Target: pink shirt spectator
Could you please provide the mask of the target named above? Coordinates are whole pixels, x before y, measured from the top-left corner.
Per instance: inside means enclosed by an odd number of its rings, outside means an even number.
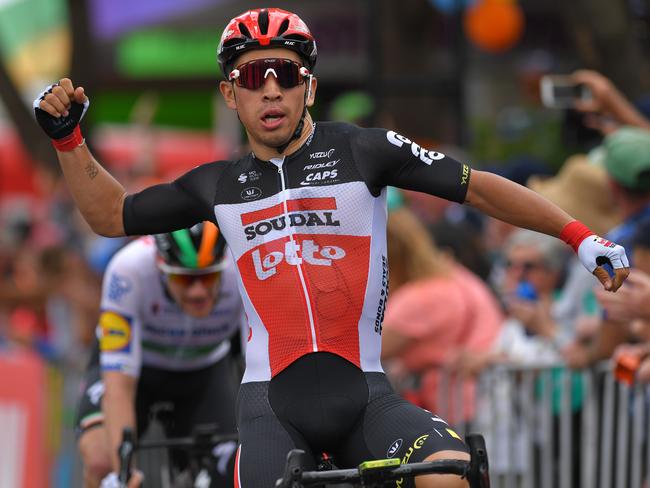
[[[476,276],[459,264],[455,264],[448,276],[416,281],[404,285],[389,296],[383,327],[393,329],[413,340],[399,355],[399,359],[412,372],[421,374],[421,388],[417,399],[422,406],[433,413],[444,412],[450,422],[459,421],[453,417],[454,413],[463,412],[464,419],[472,418],[476,383],[470,379],[464,382],[463,405],[454,405],[459,395],[455,391],[446,409],[441,408],[438,399],[441,376],[440,368],[460,350],[470,351],[484,351],[490,349],[500,330],[504,319],[498,304],[488,287]]]

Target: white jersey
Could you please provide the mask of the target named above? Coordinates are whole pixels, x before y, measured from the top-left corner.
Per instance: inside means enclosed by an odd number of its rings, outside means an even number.
[[[218,301],[210,315],[204,318],[194,318],[184,313],[167,292],[163,282],[164,278],[156,264],[156,248],[153,238],[147,236],[132,242],[119,251],[111,260],[104,275],[102,291],[101,312],[97,332],[100,344],[100,363],[103,371],[116,370],[137,378],[142,365],[151,366],[167,370],[184,371],[202,368],[221,360],[230,350],[230,339],[239,328],[243,317],[243,307],[237,288],[237,279],[235,267],[228,256],[226,266],[222,273]]]

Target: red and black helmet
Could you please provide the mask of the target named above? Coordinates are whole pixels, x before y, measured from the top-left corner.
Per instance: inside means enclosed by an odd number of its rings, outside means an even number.
[[[232,69],[235,59],[248,50],[282,47],[294,51],[300,55],[309,71],[313,71],[317,56],[317,50],[315,41],[308,27],[296,14],[277,8],[265,8],[250,10],[232,19],[225,28],[220,41],[217,54],[220,67],[225,76]]]

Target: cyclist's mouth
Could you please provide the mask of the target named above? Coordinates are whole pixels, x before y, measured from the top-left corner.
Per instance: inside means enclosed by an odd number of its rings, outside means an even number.
[[[265,112],[261,118],[261,121],[264,128],[268,130],[273,130],[280,126],[286,117],[285,117],[284,113],[278,110],[270,110]]]
[[[203,308],[207,306],[210,302],[210,300],[206,298],[204,299],[186,299],[185,304],[190,307],[197,309],[198,308]]]

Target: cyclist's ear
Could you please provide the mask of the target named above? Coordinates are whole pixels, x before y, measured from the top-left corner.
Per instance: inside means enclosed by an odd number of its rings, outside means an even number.
[[[233,110],[237,110],[237,106],[233,83],[226,81],[221,81],[219,84],[219,89],[223,97],[226,104],[229,108]]]

